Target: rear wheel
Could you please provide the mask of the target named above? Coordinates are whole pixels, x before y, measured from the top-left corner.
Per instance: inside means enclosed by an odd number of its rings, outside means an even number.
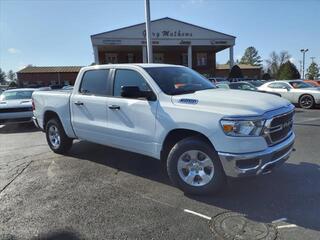
[[[308,95],[302,95],[299,100],[299,105],[300,107],[305,109],[309,109],[313,108],[315,101],[314,103],[314,98],[310,95],[306,94]]]
[[[212,146],[197,138],[189,138],[180,141],[173,147],[169,154],[167,162],[167,168],[168,174],[172,182],[182,190],[187,193],[201,195],[214,193],[221,189],[226,184],[226,178],[219,158]]]
[[[72,145],[73,139],[69,138],[66,134],[61,123],[57,118],[52,118],[54,119],[50,119],[46,125],[46,136],[48,144],[52,151],[56,153],[63,154],[67,152],[71,147]]]

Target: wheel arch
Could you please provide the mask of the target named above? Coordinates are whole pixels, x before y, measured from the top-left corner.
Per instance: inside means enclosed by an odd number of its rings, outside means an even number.
[[[195,137],[207,143],[214,148],[214,147],[212,143],[206,135],[198,131],[184,128],[176,128],[178,129],[173,129],[168,132],[163,141],[160,154],[160,159],[162,163],[166,162],[169,153],[172,148],[175,144],[181,140],[186,138]]]

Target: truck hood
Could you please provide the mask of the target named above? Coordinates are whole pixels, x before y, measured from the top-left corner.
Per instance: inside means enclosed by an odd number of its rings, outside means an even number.
[[[206,90],[198,91],[191,94],[187,94],[172,96],[172,100],[173,104],[178,105],[188,106],[197,109],[201,109],[230,116],[234,115],[243,116],[253,116],[262,115],[266,112],[278,109],[290,105],[290,102],[280,97],[271,94],[239,90],[221,89],[210,89]]]
[[[4,100],[0,101],[0,109],[3,108],[11,108],[28,107],[32,107],[32,100],[30,99],[19,99],[15,100]]]

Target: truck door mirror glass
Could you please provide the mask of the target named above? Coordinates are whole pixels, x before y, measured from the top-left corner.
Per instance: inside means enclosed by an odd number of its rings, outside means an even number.
[[[121,89],[121,96],[127,98],[132,98],[136,99],[140,98],[144,98],[150,101],[155,101],[156,99],[156,97],[152,91],[141,91],[139,87],[137,86],[123,86]]]

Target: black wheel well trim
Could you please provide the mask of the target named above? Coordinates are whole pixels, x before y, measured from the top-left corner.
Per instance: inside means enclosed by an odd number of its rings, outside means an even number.
[[[304,93],[299,96],[299,101],[300,103],[300,99],[304,96],[309,96],[313,98],[314,101],[314,98],[312,94],[306,93]]]
[[[60,122],[61,124],[61,121],[59,115],[55,112],[51,110],[47,110],[46,112],[45,110],[43,124],[44,131],[45,131],[47,123],[48,123],[48,121],[54,118],[57,118]]]
[[[213,144],[212,143],[206,135],[198,131],[182,128],[176,128],[178,129],[173,129],[169,131],[163,141],[160,154],[160,159],[162,162],[166,162],[167,160],[168,155],[173,146],[178,142],[184,139],[192,137],[197,137],[198,139],[203,141],[207,143],[214,148]]]

